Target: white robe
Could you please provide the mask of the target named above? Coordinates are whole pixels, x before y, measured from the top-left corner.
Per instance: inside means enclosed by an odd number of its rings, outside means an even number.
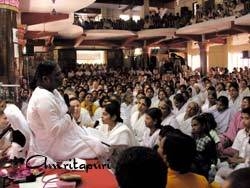
[[[138,143],[141,143],[142,142],[142,138],[147,128],[145,125],[145,114],[144,114],[139,118],[138,119],[139,113],[139,111],[137,111],[133,113],[131,117],[131,126],[134,134]]]
[[[238,96],[235,100],[234,102],[230,97],[229,100],[229,108],[234,109],[235,113],[239,111],[241,111],[241,105],[242,99],[241,95],[238,95]]]
[[[246,96],[250,96],[250,92],[249,88],[244,89],[243,91],[241,90],[239,94],[241,98],[244,98]]]
[[[178,128],[179,126],[179,125],[176,120],[176,117],[172,112],[165,118],[164,119],[161,123],[162,126],[166,126],[169,125],[175,128]]]
[[[209,108],[209,103],[204,103],[206,104],[202,105],[201,109],[203,113],[208,112],[210,112],[216,110],[216,104],[210,107]]]
[[[14,130],[19,130],[25,137],[26,141],[24,147],[22,148],[22,152],[18,153],[21,155],[15,157],[21,157],[25,158],[25,155],[29,148],[30,137],[31,133],[27,122],[23,114],[19,108],[16,105],[12,104],[7,104],[5,109],[4,112],[11,125],[11,126],[13,129]]]
[[[128,126],[122,123],[117,123],[115,127],[111,130],[109,130],[109,126],[106,124],[101,124],[98,128],[99,132],[100,131],[107,143],[108,144],[112,146],[133,146],[137,145],[135,137],[131,130],[128,127]]]
[[[121,118],[123,119],[123,123],[128,126],[130,126],[130,121],[132,106],[133,108],[132,104],[127,105],[126,103],[122,103],[121,106],[120,110],[121,112]]]
[[[151,136],[150,134],[150,130],[148,127],[144,133],[141,144],[141,146],[149,147],[152,148],[157,144],[159,136],[160,129],[157,129]]]
[[[81,108],[80,117],[75,121],[80,123],[78,125],[81,127],[85,127],[83,126],[87,127],[91,127],[94,123],[91,117],[90,116],[89,112],[87,112],[89,111],[83,108]]]
[[[99,120],[102,116],[104,109],[105,108],[99,107],[95,110],[94,115],[92,118],[93,118],[93,121],[95,121]]]
[[[66,113],[68,110],[64,100],[58,91],[55,89],[53,93],[48,91],[48,90],[37,87],[34,91],[30,99],[27,112],[27,118],[28,124],[32,131],[32,135],[30,147],[29,155],[33,155],[38,154],[50,157],[51,158],[56,161],[61,161],[76,158],[88,159],[103,156],[108,153],[108,148],[104,145],[97,139],[90,135],[88,135],[86,131],[72,121],[70,116]]]
[[[184,115],[185,117],[186,112],[184,112],[182,113],[177,116],[176,117],[177,122],[179,126],[178,129],[182,131],[183,133],[191,136],[192,134],[192,129],[191,122],[193,117],[187,118],[189,119],[184,120]]]

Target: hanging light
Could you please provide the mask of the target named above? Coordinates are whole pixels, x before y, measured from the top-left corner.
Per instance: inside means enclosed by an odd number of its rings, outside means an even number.
[[[51,14],[52,15],[56,15],[57,13],[55,9],[56,8],[53,8]],[[52,3],[55,4],[55,1],[57,0],[52,0]]]
[[[57,13],[55,9],[56,8],[53,8],[51,13],[52,15],[56,15]]]

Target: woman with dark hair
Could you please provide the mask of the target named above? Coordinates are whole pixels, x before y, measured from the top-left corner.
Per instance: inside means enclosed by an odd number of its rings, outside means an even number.
[[[27,114],[27,121],[32,132],[31,139],[31,146],[29,150],[29,156],[36,155],[36,154],[43,155],[55,161],[61,161],[71,159],[76,157],[85,159],[98,157],[105,155],[109,152],[109,149],[98,140],[89,135],[73,121],[69,111],[69,98],[67,97],[63,98],[57,90],[63,80],[63,76],[59,65],[51,62],[43,62],[38,65],[33,83],[35,89],[33,92],[28,105]],[[32,161],[35,163],[39,161]]]
[[[98,128],[98,129],[104,136],[104,138],[109,145],[114,146],[132,146],[136,145],[135,137],[134,136],[132,132],[128,127],[128,126],[122,123],[123,121],[120,116],[120,104],[116,101],[111,101],[111,102],[107,104],[104,106],[104,110],[102,116],[102,124]]]
[[[130,124],[132,128],[134,134],[136,138],[138,143],[140,143],[142,142],[142,138],[144,133],[146,129],[145,122],[145,112],[150,108],[151,104],[151,99],[145,96],[142,96],[139,100],[138,106],[138,110],[132,114],[130,121]]]
[[[214,118],[213,114],[209,113],[202,113],[201,115],[204,119],[207,127],[209,131],[210,136],[212,137],[216,145],[217,144],[220,142],[220,139],[218,135],[216,130],[217,124]]]
[[[135,137],[131,130],[128,127],[128,126],[122,123],[123,121],[120,116],[120,106],[119,102],[115,101],[111,101],[111,102],[104,106],[104,110],[102,116],[102,121],[101,125],[97,127],[97,128],[100,133],[102,138],[105,143],[111,146],[111,153],[110,158],[111,166],[115,168],[118,157],[123,150],[129,147],[137,145]]]
[[[109,96],[105,95],[106,96],[102,96],[99,100],[99,105],[100,105],[96,110],[94,114],[93,119],[95,121],[100,121],[100,120],[102,116],[103,110],[104,112],[104,107],[110,100]]]
[[[159,134],[161,127],[161,120],[162,114],[160,109],[156,108],[149,108],[145,113],[145,125],[147,128],[144,133],[143,138],[142,136],[142,141],[141,145],[144,146],[152,148],[156,145],[158,140]]]

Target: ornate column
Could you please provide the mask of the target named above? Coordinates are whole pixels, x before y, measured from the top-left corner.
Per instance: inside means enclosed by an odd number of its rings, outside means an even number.
[[[0,0],[0,18],[1,22],[0,27],[0,79],[2,82],[12,84],[16,82],[15,68],[18,61],[16,61],[15,56],[18,58],[18,44],[15,45],[15,50],[14,47],[14,39],[18,43],[17,37],[12,34],[16,32],[12,29],[17,27],[17,23],[16,16],[18,11],[19,5],[19,0]],[[15,55],[13,52],[17,52]]]

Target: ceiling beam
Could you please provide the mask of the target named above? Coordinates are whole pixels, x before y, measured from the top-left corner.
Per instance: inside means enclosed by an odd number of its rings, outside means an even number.
[[[242,33],[250,33],[250,26],[244,25],[237,25],[233,23],[232,25],[232,29]]]
[[[42,31],[27,31],[24,36],[25,36],[26,39],[36,39],[45,37],[54,36],[58,35],[58,32],[54,32]]]
[[[135,6],[143,6],[144,2],[144,0],[96,0],[95,3],[99,3],[114,4],[129,5],[133,3],[134,3]],[[149,3],[150,6],[153,7],[165,7],[163,6],[170,2],[172,2],[175,0],[150,0]]]
[[[225,45],[227,43],[227,39],[226,38],[218,37],[217,38],[213,38],[208,40],[208,44],[220,44]]]
[[[138,35],[136,35],[134,36],[128,37],[125,41],[125,42],[120,45],[123,47],[125,47],[138,38]]]
[[[86,34],[82,34],[81,36],[77,38],[75,43],[74,46],[76,48],[81,44],[86,36]]]
[[[175,32],[175,36],[186,39],[200,42],[202,41],[202,35],[194,35],[180,34],[176,34]]]
[[[157,43],[163,39],[167,38],[165,36],[161,36],[161,37],[154,38],[152,39],[148,39],[146,44],[148,45],[146,46],[151,46]]]
[[[55,13],[57,14],[53,15],[50,13],[46,13],[28,12],[22,12],[21,15],[21,23],[27,25],[33,25],[48,22],[56,21],[60,20],[67,19],[69,18],[69,14],[59,13]]]

